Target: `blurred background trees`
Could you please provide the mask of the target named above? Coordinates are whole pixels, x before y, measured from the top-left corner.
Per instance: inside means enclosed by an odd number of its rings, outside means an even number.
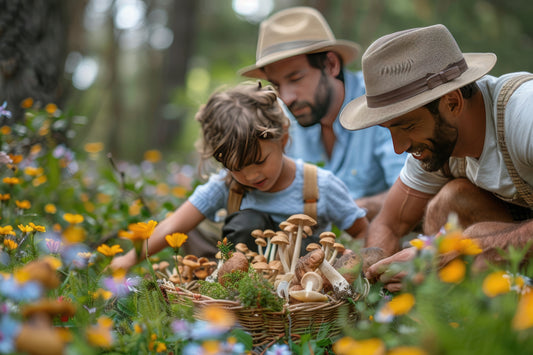
[[[533,14],[533,4],[528,0],[476,0],[468,1],[444,0],[131,0],[0,0],[0,101],[6,100],[14,113],[13,120],[21,119],[20,100],[30,97],[43,104],[56,103],[63,111],[71,114],[71,125],[76,137],[71,144],[78,145],[97,141],[105,143],[105,149],[119,159],[139,161],[147,149],[158,149],[164,153],[164,159],[185,163],[195,163],[194,145],[197,135],[194,113],[212,91],[222,85],[231,85],[243,80],[235,74],[238,69],[254,62],[259,21],[276,11],[292,6],[303,5],[316,7],[325,15],[337,37],[356,41],[365,49],[374,40],[384,34],[408,28],[443,23],[450,29],[464,52],[495,52],[499,59],[491,74],[496,75],[514,71],[533,71],[533,27],[529,22]],[[360,60],[349,67],[360,70]]]

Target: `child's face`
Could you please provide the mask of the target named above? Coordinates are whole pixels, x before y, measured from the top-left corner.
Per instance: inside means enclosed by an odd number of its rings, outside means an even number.
[[[230,171],[234,178],[243,185],[265,192],[275,192],[283,189],[288,186],[280,178],[284,166],[283,145],[283,141],[264,140],[260,140],[261,154],[261,159],[254,164],[248,165],[237,171]]]

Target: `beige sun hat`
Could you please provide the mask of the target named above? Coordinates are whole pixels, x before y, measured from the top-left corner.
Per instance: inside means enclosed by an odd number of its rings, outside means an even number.
[[[445,26],[439,24],[427,27],[410,29],[383,36],[370,45],[362,56],[362,67],[366,89],[366,94],[348,103],[341,113],[340,120],[343,127],[350,130],[357,130],[380,124],[420,107],[446,94],[478,79],[490,71],[496,62],[496,55],[492,53],[462,53],[451,33]]]
[[[357,43],[345,40],[337,40],[327,22],[320,12],[310,7],[292,7],[278,12],[262,22],[259,29],[255,64],[241,69],[237,72],[241,75],[246,77],[267,79],[261,68],[267,65],[296,55],[326,51],[334,51],[342,57],[344,64],[352,62],[358,55],[360,51],[360,47]]]

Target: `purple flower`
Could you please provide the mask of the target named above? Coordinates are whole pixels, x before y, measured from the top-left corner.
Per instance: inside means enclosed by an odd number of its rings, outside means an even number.
[[[0,105],[0,117],[4,117],[8,118],[8,119],[12,117],[12,115],[11,111],[7,110],[7,103],[5,100],[2,105],[1,107]]]
[[[140,281],[140,277],[125,278],[121,277],[107,277],[102,280],[103,287],[112,292],[115,296],[120,297],[128,295],[131,292],[138,292],[136,287]]]
[[[287,344],[274,344],[273,346],[269,348],[266,352],[266,355],[288,355],[292,354]]]
[[[61,252],[62,243],[61,240],[50,238],[46,238],[46,246],[51,254],[57,254]]]

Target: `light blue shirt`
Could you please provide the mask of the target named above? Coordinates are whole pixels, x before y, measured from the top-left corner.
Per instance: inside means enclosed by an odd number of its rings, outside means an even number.
[[[342,181],[334,176],[331,172],[318,168],[317,177],[319,196],[317,204],[317,226],[314,230],[314,237],[325,230],[329,230],[332,223],[340,229],[345,230],[352,226],[356,219],[364,217],[366,212],[356,205],[354,201],[350,198],[346,187]],[[264,192],[257,190],[252,190],[245,193],[241,203],[241,209],[252,209],[269,214],[275,223],[279,224],[293,214],[303,213],[303,160],[296,160],[296,172],[294,180],[289,187],[277,192]],[[198,186],[188,199],[207,219],[215,220],[217,211],[227,206],[229,190],[225,183],[226,169],[210,177],[207,183]]]
[[[399,155],[394,152],[392,140],[388,129],[379,126],[375,126],[357,131],[349,131],[342,127],[337,116],[333,128],[336,139],[333,149],[331,159],[328,159],[321,137],[321,126],[318,124],[308,127],[301,126],[283,104],[285,111],[291,122],[289,142],[285,149],[286,154],[294,158],[300,158],[307,162],[316,164],[332,172],[346,184],[350,194],[353,199],[377,194],[389,189],[398,177],[406,159],[407,153]],[[365,93],[363,77],[362,72],[353,73],[344,69],[345,89],[345,98],[341,110],[349,102]]]

